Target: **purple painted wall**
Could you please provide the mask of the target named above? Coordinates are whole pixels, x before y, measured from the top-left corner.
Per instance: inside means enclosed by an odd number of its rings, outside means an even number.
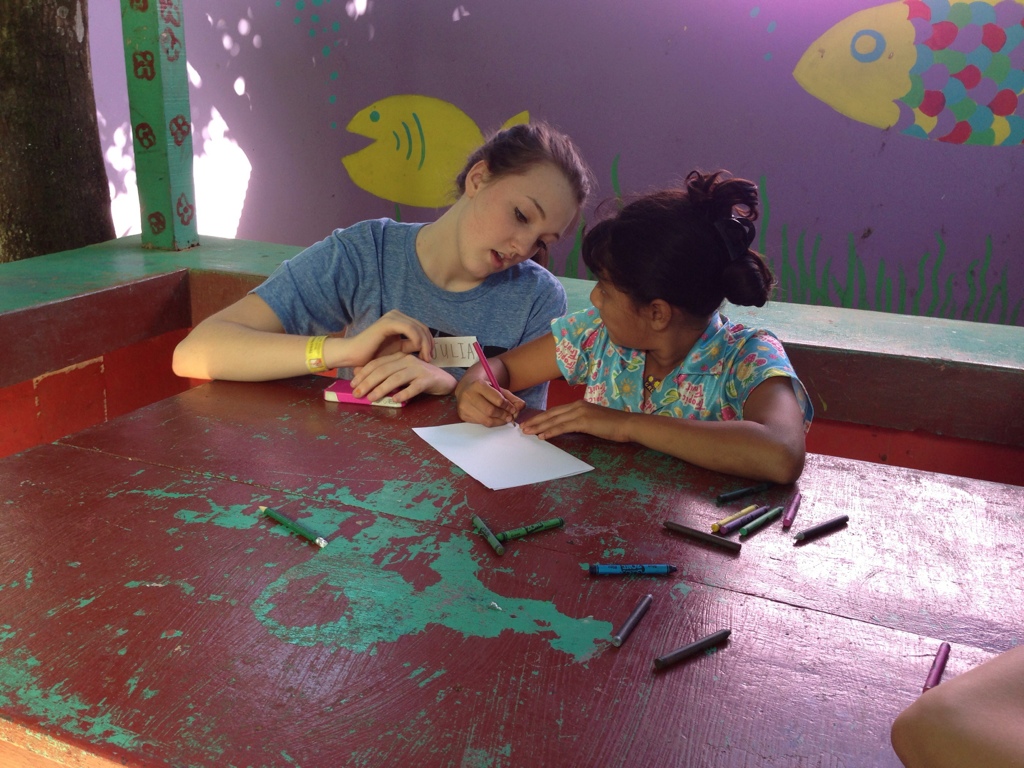
[[[806,49],[830,27],[874,3],[857,0],[810,3],[787,0],[694,2],[690,0],[465,2],[461,4],[372,2],[360,16],[357,3],[337,0],[285,0],[265,5],[225,0],[213,11],[189,4],[186,8],[186,52],[196,80],[190,90],[197,162],[214,107],[252,168],[236,233],[239,238],[302,245],[321,239],[333,228],[371,217],[432,218],[436,212],[378,198],[355,185],[340,160],[369,143],[344,129],[353,115],[374,102],[397,94],[420,94],[445,100],[464,112],[486,133],[523,109],[558,125],[577,139],[601,183],[596,199],[639,192],[682,178],[690,169],[723,167],[760,183],[766,208],[760,241],[782,282],[781,299],[1024,325],[1024,183],[1020,182],[1024,146],[971,146],[918,138],[853,120],[808,93],[792,74]],[[119,17],[111,2],[90,5],[95,84],[103,144],[120,168],[108,164],[111,183],[122,190],[131,147],[120,150],[129,123]],[[569,242],[555,253],[555,272],[578,275]],[[204,228],[203,194],[198,190],[200,234]]]

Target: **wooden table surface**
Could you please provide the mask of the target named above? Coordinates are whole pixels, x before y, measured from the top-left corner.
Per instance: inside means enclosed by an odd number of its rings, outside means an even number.
[[[72,765],[213,766],[899,766],[888,738],[891,721],[919,693],[940,640],[953,643],[947,678],[1021,642],[1024,488],[812,455],[798,486],[804,497],[793,531],[846,512],[849,527],[798,547],[777,522],[746,538],[738,555],[666,532],[666,518],[701,528],[751,501],[781,505],[795,492],[788,486],[722,508],[714,496],[748,483],[638,448],[572,435],[553,442],[597,468],[581,476],[491,492],[433,450],[410,429],[458,421],[450,399],[424,398],[400,410],[323,402],[323,377],[257,384],[214,382],[62,440],[0,461],[0,739]],[[470,528],[474,513],[501,530],[560,515],[566,527],[509,543],[501,558]],[[726,645],[658,673],[653,658],[722,628],[733,629]],[[585,567],[593,562],[668,562],[680,568],[668,577],[591,577]],[[322,551],[259,513],[262,504],[301,519],[331,541]],[[647,592],[655,597],[649,613],[621,649],[609,637]]]

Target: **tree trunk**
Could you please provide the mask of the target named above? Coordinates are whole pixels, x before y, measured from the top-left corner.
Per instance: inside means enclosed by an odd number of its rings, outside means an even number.
[[[87,0],[0,0],[0,263],[75,248],[115,238],[108,185],[99,139],[89,54],[87,12]]]

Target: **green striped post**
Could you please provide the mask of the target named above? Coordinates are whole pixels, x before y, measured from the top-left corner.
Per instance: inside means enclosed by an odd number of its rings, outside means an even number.
[[[193,148],[186,65],[182,0],[121,0],[122,19],[129,101],[142,223],[142,242],[145,247],[167,250],[182,250],[198,244],[193,166]]]

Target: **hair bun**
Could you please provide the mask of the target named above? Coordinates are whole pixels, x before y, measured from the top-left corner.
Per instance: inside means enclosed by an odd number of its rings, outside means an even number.
[[[745,256],[753,242],[756,235],[756,229],[752,221],[744,217],[733,216],[729,218],[720,219],[714,222],[714,226],[722,239],[728,252],[730,263]]]

